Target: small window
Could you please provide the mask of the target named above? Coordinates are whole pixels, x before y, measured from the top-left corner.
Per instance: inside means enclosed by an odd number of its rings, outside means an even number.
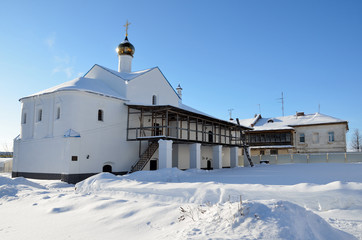
[[[157,97],[158,96],[154,95],[152,97],[152,105],[156,105],[157,103]]]
[[[319,133],[313,133],[313,142],[314,144],[318,144],[319,142]]]
[[[264,143],[265,141],[265,136],[266,135],[262,134],[260,136],[260,141]]]
[[[26,124],[27,120],[27,114],[25,113],[23,113],[22,124]]]
[[[334,132],[328,132],[329,140],[329,142],[334,142]]]
[[[300,138],[299,136],[300,143],[305,143],[305,134],[304,133],[300,133]]]
[[[265,151],[264,150],[260,150],[260,155],[265,155]]]
[[[271,155],[278,155],[278,149],[271,149],[270,152]]]
[[[281,133],[281,142],[286,142],[286,133]]]
[[[59,106],[57,109],[56,115],[56,119],[60,119],[60,115],[61,111]]]
[[[73,161],[78,161],[78,156],[72,156],[71,159]]]
[[[104,117],[103,110],[99,109],[98,112],[98,121],[104,121]]]
[[[291,141],[291,134],[290,133],[286,133],[286,141],[289,142]]]
[[[38,112],[37,121],[40,122],[42,121],[42,109],[39,109]]]

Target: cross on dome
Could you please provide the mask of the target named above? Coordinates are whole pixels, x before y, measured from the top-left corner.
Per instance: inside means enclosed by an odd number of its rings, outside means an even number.
[[[126,29],[126,38],[128,35],[128,28],[131,23],[127,22],[129,21],[127,20],[125,25],[123,25]]]

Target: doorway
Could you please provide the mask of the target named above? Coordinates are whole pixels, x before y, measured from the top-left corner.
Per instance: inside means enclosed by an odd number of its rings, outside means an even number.
[[[213,133],[214,132],[210,131],[208,133],[208,142],[212,143],[213,141]]]
[[[112,173],[112,166],[108,165],[104,165],[103,168],[103,172],[107,172]]]
[[[211,170],[212,169],[211,165],[211,161],[209,159],[207,162],[207,170]]]
[[[151,171],[156,170],[157,170],[157,159],[153,159],[151,160],[150,161],[150,169]]]

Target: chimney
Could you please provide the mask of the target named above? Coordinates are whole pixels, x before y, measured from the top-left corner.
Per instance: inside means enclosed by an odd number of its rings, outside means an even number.
[[[182,101],[182,90],[183,90],[181,86],[180,85],[179,83],[177,87],[178,88],[176,88],[178,96],[179,96]]]

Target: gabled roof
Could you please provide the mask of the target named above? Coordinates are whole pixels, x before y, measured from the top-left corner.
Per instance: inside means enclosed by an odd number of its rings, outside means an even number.
[[[101,68],[120,78],[124,80],[129,81],[152,70],[157,68],[158,67],[154,67],[152,68],[139,71],[127,73],[125,72],[121,72],[115,71],[97,64],[96,64],[83,76],[85,77],[94,69],[95,69],[96,66]]]
[[[313,114],[306,114],[301,116],[293,115],[281,117],[268,118],[264,118],[257,116],[254,118],[241,120],[240,123],[250,127],[253,122],[254,124],[254,131],[278,130],[290,129],[294,129],[294,127],[302,126],[315,125],[334,124],[338,123],[342,123],[349,124],[347,121],[336,118],[326,115],[319,113]],[[347,126],[348,129],[348,124]]]
[[[96,64],[83,76],[85,77],[93,70],[95,70],[97,66],[98,67],[120,78],[125,81],[130,81],[134,79],[155,69],[157,69],[162,75],[178,98],[180,98],[180,97],[167,79],[162,72],[157,66],[155,67],[139,71],[133,72],[128,73],[115,71],[97,64]]]
[[[26,97],[22,98],[23,99],[30,97],[46,94],[62,91],[81,91],[93,93],[101,95],[115,98],[119,99],[126,100],[125,96],[120,95],[119,93],[115,91],[101,80],[97,79],[82,77],[80,77],[61,84],[45,90],[39,92]]]
[[[111,97],[119,99],[126,100],[126,96],[124,96],[115,90],[103,81],[99,79],[93,78],[87,78],[88,75],[92,70],[97,71],[96,66],[103,70],[101,71],[106,71],[118,77],[124,81],[129,81],[142,75],[152,70],[158,68],[156,67],[140,71],[128,73],[121,73],[96,64],[83,76],[72,80],[58,85],[36,93],[20,99],[21,100],[27,98],[55,92],[64,91],[79,91],[88,92],[104,96]]]

